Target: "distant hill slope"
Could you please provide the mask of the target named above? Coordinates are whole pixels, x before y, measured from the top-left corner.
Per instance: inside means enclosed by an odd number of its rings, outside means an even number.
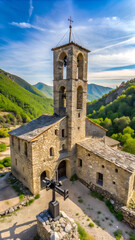
[[[101,97],[105,94],[112,90],[112,88],[100,86],[101,85],[92,84],[88,84],[87,87],[87,101],[92,101]],[[34,85],[33,86],[40,90],[43,93],[48,97],[53,98],[53,87],[40,82]]]
[[[88,84],[87,87],[87,101],[92,101],[96,99],[100,98],[105,94],[112,90],[112,88],[102,86],[95,84]]]
[[[40,90],[43,94],[46,94],[44,95],[50,98],[53,98],[53,87],[43,83],[39,82],[37,84],[33,85],[35,87]]]
[[[1,125],[7,123],[11,121],[13,124],[13,122],[17,123],[26,122],[39,116],[42,114],[47,113],[53,113],[53,103],[52,99],[47,98],[46,96],[34,87],[22,79],[18,77],[6,72],[2,70],[0,70],[0,111],[3,112],[10,112],[9,116],[0,116],[0,121]]]

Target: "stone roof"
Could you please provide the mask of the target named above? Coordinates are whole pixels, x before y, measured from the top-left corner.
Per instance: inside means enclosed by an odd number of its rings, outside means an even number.
[[[107,136],[104,136],[104,138],[105,144],[106,144],[111,147],[116,146],[120,144],[120,142]]]
[[[123,151],[117,150],[119,149],[114,149],[106,144],[105,143],[103,138],[95,138],[89,137],[91,138],[87,138],[83,141],[76,143],[91,152],[108,161],[114,164],[118,167],[120,167],[131,173],[135,171],[135,155]]]
[[[79,48],[88,52],[89,52],[91,51],[81,46],[76,43],[72,42],[71,42],[60,46],[58,46],[56,47],[51,49],[52,51],[65,47],[72,45],[73,45]]]
[[[43,115],[38,118],[37,118],[26,124],[16,129],[9,132],[10,135],[15,136],[21,139],[25,140],[29,142],[31,141],[50,128],[55,124],[60,121],[64,119],[67,116],[59,117],[61,116],[51,115]]]

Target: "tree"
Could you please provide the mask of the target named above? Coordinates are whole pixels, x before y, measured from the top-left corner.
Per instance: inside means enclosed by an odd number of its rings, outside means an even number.
[[[125,135],[126,134],[130,134],[132,137],[134,135],[134,131],[131,127],[127,126],[127,127],[123,129],[123,134]]]
[[[135,139],[131,138],[127,139],[127,140],[125,144],[124,143],[123,151],[129,152],[130,153],[135,154]]]
[[[112,126],[112,122],[111,119],[107,118],[106,117],[102,124],[103,127],[109,130]]]
[[[124,128],[128,126],[130,123],[130,118],[125,116],[122,116],[124,117],[114,119],[114,126],[116,131],[121,132],[122,132]]]

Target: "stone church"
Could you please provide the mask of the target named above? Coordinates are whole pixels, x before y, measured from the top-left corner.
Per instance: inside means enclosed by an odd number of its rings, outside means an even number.
[[[76,173],[79,179],[88,186],[96,191],[109,194],[112,199],[117,199],[124,204],[128,204],[131,197],[135,190],[135,156],[121,151],[117,149],[118,142],[106,136],[106,129],[89,120],[86,116],[87,88],[87,74],[88,56],[89,50],[73,42],[52,49],[53,53],[53,63],[54,79],[53,83],[54,101],[54,115],[43,115],[36,119],[10,132],[11,152],[11,166],[12,172],[24,185],[28,187],[33,194],[37,194],[43,186],[42,181],[46,175],[49,179],[61,179],[65,177],[69,178]]]

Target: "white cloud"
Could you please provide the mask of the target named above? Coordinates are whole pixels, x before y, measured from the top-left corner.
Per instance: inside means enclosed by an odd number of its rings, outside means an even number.
[[[133,78],[135,77],[135,69],[125,69],[121,70],[109,71],[96,72],[92,72],[90,73],[89,71],[88,75],[88,79],[89,81],[94,80],[99,81],[103,80],[107,80],[110,81],[110,79],[113,83],[113,80],[120,80],[122,81]]]
[[[33,25],[29,23],[23,22],[17,23],[19,22],[13,22],[9,24],[12,24],[10,25],[16,26],[20,28],[30,28],[28,29],[32,28],[40,31],[45,31],[47,30],[38,26]]]
[[[33,11],[34,8],[33,5],[32,0],[30,0],[29,15],[29,19],[32,15]]]

